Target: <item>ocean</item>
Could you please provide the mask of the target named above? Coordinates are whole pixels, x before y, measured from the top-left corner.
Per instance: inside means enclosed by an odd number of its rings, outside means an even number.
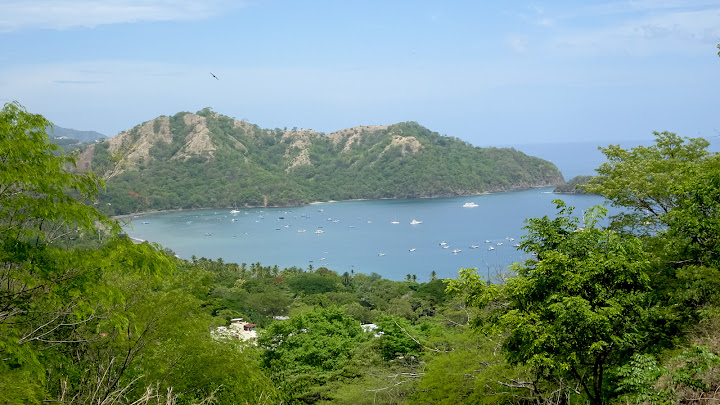
[[[189,259],[193,256],[239,263],[260,263],[266,266],[313,268],[325,267],[336,272],[377,273],[390,280],[404,280],[408,274],[416,276],[418,281],[428,281],[433,270],[440,278],[455,278],[460,268],[477,268],[479,273],[491,277],[515,261],[523,261],[527,257],[514,247],[526,232],[522,229],[526,218],[556,215],[556,207],[551,201],[558,198],[575,207],[577,216],[582,216],[582,210],[604,203],[603,197],[588,195],[560,195],[551,193],[552,187],[465,197],[331,202],[292,208],[240,209],[233,214],[230,209],[211,209],[179,211],[142,215],[128,220],[124,230],[133,238],[156,242],[172,250],[181,258]]]

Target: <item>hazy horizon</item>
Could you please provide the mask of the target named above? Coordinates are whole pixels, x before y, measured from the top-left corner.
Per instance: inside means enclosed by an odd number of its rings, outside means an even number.
[[[517,2],[503,3],[414,1],[342,3],[328,1],[298,2],[209,0],[204,2],[149,0],[115,0],[104,2],[81,0],[0,0],[0,103],[16,100],[32,112],[42,114],[61,127],[97,131],[110,137],[156,117],[211,107],[217,112],[268,128],[309,128],[325,133],[360,125],[384,125],[413,120],[438,133],[460,138],[476,146],[558,142],[652,139],[652,131],[671,131],[683,136],[714,136],[719,125],[715,108],[720,100],[720,61],[716,47],[720,40],[720,0],[662,1]]]

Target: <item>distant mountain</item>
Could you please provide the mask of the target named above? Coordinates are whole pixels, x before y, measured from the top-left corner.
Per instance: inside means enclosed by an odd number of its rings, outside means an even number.
[[[107,139],[107,136],[104,135],[95,131],[83,131],[65,128],[57,126],[47,127],[47,133],[50,138],[54,138],[76,140],[84,143],[93,142],[97,140],[103,139]]]
[[[171,117],[163,116],[139,125],[108,140],[90,145],[79,156],[78,168],[94,171],[106,180],[107,190],[98,204],[110,215],[152,210],[211,207],[275,206],[295,206],[314,201],[452,196],[562,184],[564,179],[554,164],[512,149],[475,147],[459,139],[440,135],[412,122],[383,126],[361,126],[325,134],[306,129],[266,129],[204,109],[196,114],[181,112]]]

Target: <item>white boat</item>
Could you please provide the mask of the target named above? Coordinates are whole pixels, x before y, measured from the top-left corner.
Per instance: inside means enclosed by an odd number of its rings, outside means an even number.
[[[496,244],[498,245],[496,246],[500,246],[504,243],[500,242]]]
[[[454,254],[456,254],[462,251],[460,249],[456,249],[451,252]]]
[[[238,210],[234,209],[230,211],[231,214],[235,214],[241,212]]]
[[[443,246],[448,244],[444,241],[440,242],[439,244]]]
[[[422,224],[422,221],[418,221],[414,219],[413,219],[410,224],[412,225],[421,224]]]
[[[301,229],[296,232],[302,233],[307,231],[305,229]]]
[[[449,248],[449,245],[443,245],[442,248],[445,249]]]
[[[479,247],[478,245],[471,245],[470,247],[471,249],[475,249]]]
[[[490,243],[491,241],[490,240],[486,240],[485,243]]]
[[[409,252],[414,252],[417,250],[415,248],[411,248],[410,250],[409,248]]]
[[[490,246],[488,250],[492,251],[493,249],[494,251],[494,247]]]
[[[317,230],[316,229],[315,234],[322,234],[325,232],[322,230]]]
[[[377,255],[381,257],[384,256],[386,255],[383,253],[380,253]]]
[[[391,221],[391,224],[399,224],[399,221]]]
[[[463,205],[463,207],[467,208],[472,207],[478,207],[478,205],[473,202],[468,202]]]

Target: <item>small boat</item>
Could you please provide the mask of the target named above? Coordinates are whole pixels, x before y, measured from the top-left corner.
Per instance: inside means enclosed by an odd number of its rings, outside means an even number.
[[[414,219],[410,222],[411,225],[422,224],[422,221],[418,221]]]
[[[298,230],[297,232],[301,233],[306,232],[306,230],[302,229]]]
[[[463,207],[467,208],[472,207],[478,207],[478,205],[473,202],[468,202],[463,205]]]
[[[443,246],[448,244],[444,241],[440,242],[439,244]]]
[[[151,222],[145,221],[141,222],[144,224],[148,224]]]
[[[203,235],[206,236],[212,236],[212,234],[208,232],[207,232]]]
[[[238,210],[234,209],[230,211],[231,214],[235,214],[241,212]]]
[[[496,244],[498,245],[496,246],[500,246],[504,243],[500,242]]]
[[[490,246],[488,250],[491,251],[495,249],[493,246]]]
[[[235,222],[238,220],[236,218],[232,218],[231,221],[231,222]]]
[[[409,252],[414,252],[417,250],[415,248],[411,248],[410,250],[409,248]]]
[[[451,252],[454,254],[456,254],[462,251],[460,249],[456,249]]]
[[[384,256],[386,255],[383,253],[380,253],[377,255],[381,257]]]
[[[319,229],[315,231],[315,234],[323,234],[324,232],[323,230],[319,230]]]
[[[399,221],[391,221],[391,224],[399,224]]]
[[[485,243],[490,243],[491,241],[490,240],[486,240]]]
[[[471,245],[470,248],[472,249],[476,249],[480,246],[476,245]]]
[[[445,249],[449,248],[451,246],[447,245],[443,245],[442,248]]]

